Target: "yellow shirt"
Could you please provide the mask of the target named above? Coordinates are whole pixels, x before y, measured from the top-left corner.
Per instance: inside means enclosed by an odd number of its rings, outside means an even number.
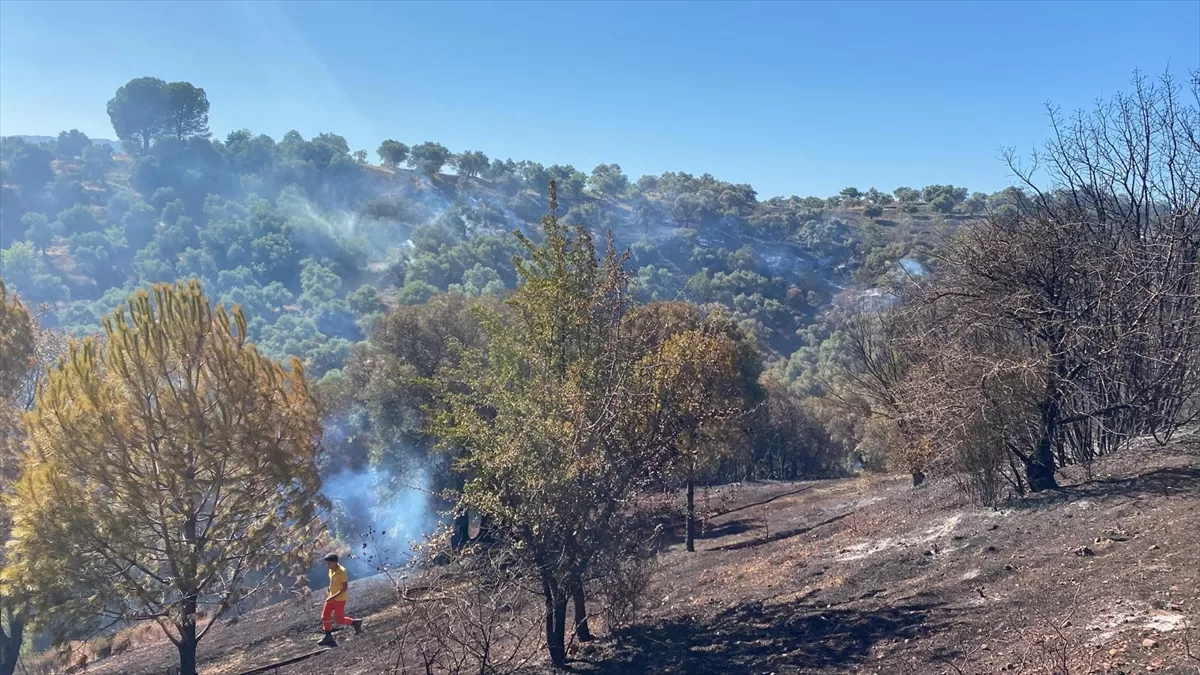
[[[334,594],[329,597],[330,600],[339,601],[346,601],[348,598],[348,587],[344,587],[348,582],[348,576],[346,570],[341,565],[337,565],[336,569],[329,570],[330,588],[330,592]],[[335,594],[334,591],[339,588],[343,590]]]

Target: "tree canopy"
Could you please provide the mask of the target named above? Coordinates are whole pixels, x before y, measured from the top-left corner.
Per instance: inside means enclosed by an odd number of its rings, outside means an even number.
[[[124,308],[105,318],[105,340],[79,340],[46,379],[28,421],[31,450],[23,466],[13,505],[13,565],[5,571],[7,583],[21,583],[35,598],[40,623],[53,630],[86,615],[154,620],[179,649],[182,673],[195,675],[195,646],[233,603],[260,590],[269,580],[307,564],[320,506],[316,453],[320,430],[301,364],[294,360],[286,367],[259,355],[246,338],[246,321],[240,309],[213,308],[196,281],[136,293]]]
[[[121,87],[108,103],[108,114],[118,137],[131,147],[139,149],[143,153],[148,152],[152,141],[160,135],[168,135],[179,141],[195,137],[205,138],[209,135],[208,124],[209,103],[204,90],[186,82],[168,83],[152,76],[133,79]]]

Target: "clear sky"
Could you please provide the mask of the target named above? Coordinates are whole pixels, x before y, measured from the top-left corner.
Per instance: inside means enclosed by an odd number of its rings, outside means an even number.
[[[219,138],[241,126],[278,138],[294,127],[306,137],[328,130],[345,136],[353,149],[374,150],[385,137],[408,142],[439,141],[455,151],[480,149],[490,156],[573,164],[586,172],[599,162],[618,162],[632,177],[676,169],[754,185],[762,198],[778,194],[828,195],[849,184],[860,188],[952,183],[992,192],[1011,180],[998,158],[1002,146],[1028,150],[1047,136],[1046,101],[1073,109],[1127,87],[1133,70],[1180,75],[1200,67],[1200,0],[1161,2],[840,3],[468,3],[82,2],[20,2],[0,0],[0,134],[51,135],[73,126],[94,137],[114,138],[104,105],[120,85],[137,75],[189,81],[205,89],[211,104],[210,127]]]

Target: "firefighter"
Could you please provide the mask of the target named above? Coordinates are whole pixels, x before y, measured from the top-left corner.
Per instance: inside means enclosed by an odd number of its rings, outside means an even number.
[[[362,633],[362,621],[345,616],[345,605],[348,598],[348,574],[344,567],[339,564],[339,558],[337,554],[331,553],[324,558],[327,564],[330,582],[327,596],[322,611],[322,623],[324,631],[324,636],[319,642],[319,646],[335,647],[337,644],[332,634],[333,625],[351,626],[357,635]]]

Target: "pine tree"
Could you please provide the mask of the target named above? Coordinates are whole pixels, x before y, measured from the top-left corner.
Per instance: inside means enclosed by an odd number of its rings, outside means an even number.
[[[105,320],[105,336],[72,343],[68,355],[51,370],[26,421],[31,447],[9,508],[13,511],[12,564],[5,572],[8,582],[23,584],[36,600],[40,625],[55,631],[101,615],[124,621],[154,620],[179,650],[181,675],[196,674],[196,646],[226,610],[306,559],[316,532],[320,481],[315,457],[321,430],[300,363],[294,359],[288,367],[261,356],[246,338],[246,321],[239,308],[212,307],[197,281],[140,291]]]

